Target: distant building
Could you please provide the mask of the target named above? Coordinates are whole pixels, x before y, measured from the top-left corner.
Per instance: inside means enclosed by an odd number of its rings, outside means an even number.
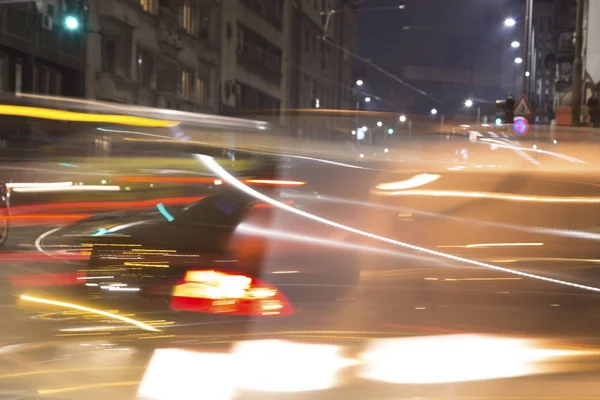
[[[37,93],[54,95],[79,96],[83,95],[83,47],[80,33],[66,31],[61,22],[63,7],[62,0],[42,0],[37,2],[5,4],[0,4],[0,91]]]
[[[89,21],[87,55],[86,97],[102,100],[180,110],[217,113],[219,108],[220,16],[221,7],[218,0],[89,0]]]
[[[355,82],[354,69],[354,58],[356,34],[356,11],[349,1],[332,0],[334,1],[294,1],[291,18],[291,51],[290,61],[287,66],[290,76],[288,99],[289,107],[296,109],[355,109],[355,102],[352,91]],[[340,120],[334,117],[324,118],[300,114],[290,121],[290,131],[299,136],[310,137],[330,137],[340,128]]]

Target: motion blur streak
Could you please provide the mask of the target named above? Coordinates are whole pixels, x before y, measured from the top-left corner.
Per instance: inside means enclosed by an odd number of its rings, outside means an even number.
[[[91,389],[100,388],[118,387],[125,386],[131,386],[136,385],[140,382],[136,381],[120,381],[118,382],[107,382],[103,383],[89,384],[73,386],[59,388],[47,389],[41,389],[37,390],[37,393],[43,395],[48,395],[62,393]]]
[[[502,193],[480,192],[463,191],[441,190],[408,190],[406,191],[396,191],[392,192],[374,191],[373,192],[380,195],[417,196],[446,197],[475,198],[482,199],[480,198],[499,200],[525,202],[556,203],[560,203],[575,204],[579,203],[588,204],[600,204],[600,198],[596,197],[562,197],[529,195],[531,196]]]
[[[73,309],[104,316],[113,319],[119,320],[138,327],[144,330],[155,332],[160,332],[160,330],[137,320],[116,314],[83,306],[71,303],[64,302],[23,295],[19,296],[22,300],[44,304]]]
[[[385,339],[372,340],[362,357],[365,365],[361,373],[362,378],[400,384],[433,384],[507,378],[525,376],[535,374],[558,372],[558,365],[548,363],[566,357],[590,355],[590,352],[566,350],[545,349],[538,341],[524,339],[495,337],[480,335],[449,335],[439,336]]]
[[[282,180],[260,179],[249,179],[244,181],[246,183],[258,185],[277,186],[301,186],[307,183],[302,181]]]
[[[526,151],[549,155],[556,157],[575,163],[581,163],[585,164],[586,163],[582,160],[569,156],[558,153],[543,150],[539,149],[532,149],[524,148],[521,146],[508,144],[505,142],[498,139],[482,138],[478,140],[482,142],[493,143],[496,147],[509,149],[521,151]]]
[[[89,191],[119,191],[121,190],[120,186],[112,185],[75,185],[73,186],[57,186],[35,187],[31,187],[15,188],[10,190],[17,192],[30,193],[51,192],[62,192]]]
[[[415,259],[426,260],[427,258],[420,255],[404,253],[392,250],[375,247],[343,242],[316,236],[312,236],[292,233],[282,230],[267,229],[243,223],[238,226],[236,231],[240,233],[244,233],[276,239],[284,240],[330,247],[342,249],[355,250],[353,251],[385,255],[393,257],[410,258]],[[294,273],[294,271],[273,271],[273,273]]]
[[[402,181],[387,183],[383,183],[376,186],[377,189],[384,190],[400,190],[413,188],[417,187],[422,186],[435,181],[441,177],[440,175],[432,174],[420,174],[412,177],[406,180]]]
[[[600,288],[575,283],[546,277],[501,267],[432,250],[387,238],[334,222],[298,209],[280,202],[260,193],[244,184],[231,175],[216,162],[212,157],[204,155],[196,155],[197,158],[210,170],[224,180],[241,191],[262,201],[273,205],[279,208],[300,216],[359,235],[424,253],[443,258],[489,269],[548,282],[596,292],[600,292]]]
[[[238,379],[238,385],[245,389],[267,392],[300,392],[322,390],[332,388],[338,385],[338,376],[343,368],[353,365],[356,361],[343,358],[340,346],[332,345],[295,343],[281,340],[242,341],[235,345],[233,350],[234,362],[239,368]]]
[[[19,182],[15,183],[7,183],[6,186],[11,189],[18,188],[33,188],[54,187],[68,187],[73,185],[73,182],[50,182],[48,183]]]
[[[108,123],[126,125],[146,127],[173,127],[180,124],[176,121],[169,121],[124,115],[92,114],[82,113],[67,111],[45,108],[21,106],[4,105],[0,105],[0,115],[5,115],[27,117],[53,120],[85,122]]]
[[[294,193],[295,194],[286,193],[285,197],[310,200],[327,201],[342,204],[348,204],[363,207],[402,212],[432,217],[449,219],[449,220],[484,226],[504,228],[524,232],[532,232],[540,234],[555,236],[569,237],[590,240],[600,240],[600,234],[592,232],[541,227],[531,226],[521,226],[488,221],[477,220],[473,219],[440,214],[438,213],[428,212],[402,207],[396,207],[374,202],[360,201],[321,195],[315,197]]]
[[[49,209],[55,211],[63,209],[73,210],[78,209],[109,210],[135,209],[138,208],[150,208],[154,207],[159,203],[166,205],[185,205],[202,199],[203,197],[174,197],[158,198],[149,200],[131,201],[108,201],[104,202],[98,201],[81,202],[55,203],[49,203],[33,205],[11,207],[11,215],[17,213],[26,213],[39,210]]]
[[[481,243],[479,244],[455,245],[441,245],[436,247],[441,248],[479,248],[500,247],[516,247],[539,246],[543,246],[545,243]]]

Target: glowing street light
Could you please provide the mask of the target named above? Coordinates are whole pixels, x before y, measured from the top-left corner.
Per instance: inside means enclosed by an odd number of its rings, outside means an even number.
[[[382,121],[378,121],[377,124],[378,127],[381,127],[383,125]]]
[[[516,49],[517,48],[521,47],[520,46],[520,42],[519,42],[515,40],[516,41],[512,41],[511,43],[511,47]]]
[[[438,112],[438,110],[434,108],[432,110],[431,108],[431,113],[432,115],[436,115]]]
[[[529,77],[530,76],[530,72],[528,71],[526,71],[525,74],[526,77]]]
[[[358,86],[362,86],[364,83],[364,81],[360,79],[359,78],[356,82],[357,87]]]
[[[504,25],[508,27],[512,27],[516,25],[516,20],[513,18],[506,18],[504,21]]]
[[[523,61],[524,60],[520,57],[516,57],[514,61],[517,64],[521,64]]]
[[[467,99],[464,104],[465,104],[466,107],[469,108],[473,106],[473,101],[471,99]]]
[[[399,118],[399,121],[403,123],[406,122],[407,119],[405,115],[401,115]]]
[[[352,135],[356,135],[356,130],[352,130],[351,133]]]
[[[365,97],[365,99],[364,99],[366,103],[368,103],[372,100],[371,99],[370,97]]]
[[[366,125],[364,126],[360,129],[364,132],[366,132],[368,129]]]

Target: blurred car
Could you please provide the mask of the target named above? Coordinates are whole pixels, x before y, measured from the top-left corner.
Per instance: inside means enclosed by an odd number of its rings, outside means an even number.
[[[4,245],[8,238],[9,228],[9,193],[6,184],[0,182],[0,246]]]
[[[160,203],[151,211],[132,211],[102,214],[81,221],[64,229],[54,239],[54,244],[66,245],[65,238],[76,238],[84,249],[90,249],[89,265],[84,268],[86,289],[107,296],[141,296],[156,304],[167,304],[171,310],[242,315],[290,315],[299,303],[330,302],[346,297],[358,283],[360,275],[360,257],[353,251],[339,251],[336,247],[343,247],[347,236],[336,229],[296,215],[223,184],[211,187],[203,198],[182,208],[166,207]],[[337,219],[357,220],[358,216],[339,211],[339,207],[310,202],[293,202],[285,196],[295,189],[268,186],[269,181],[258,179],[259,191],[277,202]]]

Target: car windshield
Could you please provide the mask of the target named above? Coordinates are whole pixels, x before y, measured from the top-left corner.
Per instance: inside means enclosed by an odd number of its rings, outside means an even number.
[[[600,393],[600,318],[600,9],[598,0],[0,0],[0,399],[173,400],[199,398],[219,400],[264,399],[593,399]]]

